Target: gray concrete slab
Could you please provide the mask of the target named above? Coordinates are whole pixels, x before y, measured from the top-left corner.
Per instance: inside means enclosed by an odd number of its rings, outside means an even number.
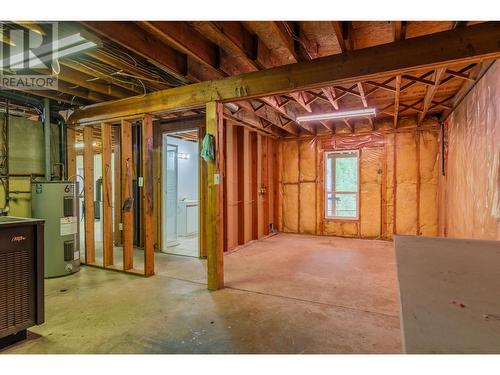
[[[398,315],[385,300],[396,300],[395,272],[392,244],[309,236],[280,235],[257,242],[237,252],[225,256],[229,288],[210,293],[205,286],[206,261],[194,258],[156,253],[157,276],[146,278],[86,267],[76,274],[65,278],[46,280],[46,324],[32,329],[31,339],[7,349],[3,353],[399,353],[401,347]],[[357,293],[366,288],[369,301],[363,305]],[[381,277],[385,271],[389,280],[379,282],[368,288],[370,281]],[[374,302],[377,289],[380,293],[380,303]],[[395,292],[393,297],[388,293],[384,286]],[[299,289],[286,284],[303,284]],[[295,249],[289,247],[290,242],[298,243]],[[338,290],[349,287],[350,292]],[[349,293],[353,294],[349,304]]]

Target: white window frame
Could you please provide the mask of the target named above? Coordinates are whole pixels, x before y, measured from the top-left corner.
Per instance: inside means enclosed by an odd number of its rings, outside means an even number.
[[[324,213],[326,219],[344,220],[346,221],[359,220],[359,208],[360,204],[359,200],[360,180],[359,165],[360,167],[359,150],[343,150],[341,151],[325,151],[324,156]],[[355,155],[357,159],[357,176],[358,182],[356,191],[335,191],[336,164],[335,160],[338,158],[347,157],[351,157]],[[328,215],[328,194],[336,195],[341,194],[350,194],[348,195],[356,194],[356,216],[350,217],[342,216]],[[330,155],[333,155],[332,178],[331,184],[332,188],[332,191],[328,191],[327,186],[327,171],[328,165],[327,161]],[[333,207],[332,212],[336,213],[335,204],[337,202],[333,198]]]

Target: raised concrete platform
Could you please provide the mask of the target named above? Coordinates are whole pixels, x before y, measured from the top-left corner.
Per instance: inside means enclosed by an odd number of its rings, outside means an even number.
[[[401,300],[403,341],[406,353],[500,353],[500,241],[489,241],[407,236],[396,236],[395,240]]]

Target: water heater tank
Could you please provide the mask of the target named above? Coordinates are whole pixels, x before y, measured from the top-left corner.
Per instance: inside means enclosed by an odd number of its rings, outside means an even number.
[[[46,278],[64,276],[79,271],[80,265],[79,240],[78,197],[77,198],[78,187],[76,182],[62,181],[40,182],[32,182],[32,217],[45,220],[45,256],[44,261]]]

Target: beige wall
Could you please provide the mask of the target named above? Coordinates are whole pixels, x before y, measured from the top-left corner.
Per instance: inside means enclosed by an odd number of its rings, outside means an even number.
[[[16,116],[9,116],[8,143],[9,148],[8,151],[9,174],[16,174],[18,175],[27,174],[44,175],[44,148],[43,123]],[[31,217],[31,194],[27,193],[10,193],[11,198],[9,214],[13,216],[27,217]],[[9,178],[9,189],[11,192],[16,191],[31,191],[31,182],[29,176],[17,176]],[[59,134],[58,125],[51,124],[51,161],[56,164],[59,160],[59,142],[58,138]],[[3,163],[6,151],[5,144],[5,136],[6,118],[4,114],[0,114],[0,157]],[[0,207],[5,207],[5,192],[4,185],[0,183]],[[2,163],[1,174],[6,173]]]
[[[500,239],[500,205],[499,201],[500,137],[500,66],[497,61],[488,71],[452,114],[446,123],[446,143],[447,151],[445,176],[440,176],[440,234],[449,237],[484,239]]]
[[[432,119],[423,123],[425,130],[417,132],[415,120],[403,118],[396,133],[389,130],[373,133],[367,132],[350,135],[324,136],[305,139],[281,140],[278,150],[279,178],[278,229],[283,232],[302,233],[367,238],[391,238],[393,233],[436,236],[438,232],[437,221],[437,183],[439,167],[438,160],[438,123]],[[358,149],[360,160],[360,185],[359,220],[333,220],[324,218],[323,157],[324,152],[338,149]]]

